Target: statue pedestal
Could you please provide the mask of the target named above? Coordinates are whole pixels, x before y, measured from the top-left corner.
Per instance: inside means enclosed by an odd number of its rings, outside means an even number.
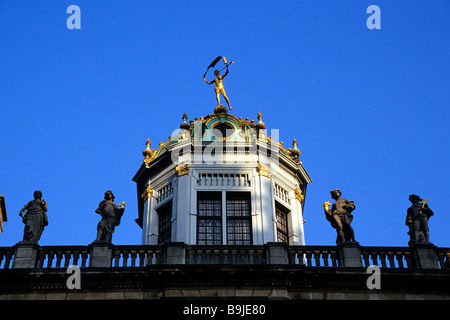
[[[431,243],[413,243],[415,244],[409,244],[414,258],[415,267],[423,269],[439,269],[439,265],[437,257],[437,254],[435,250],[435,246]]]
[[[218,106],[214,109],[214,114],[225,114],[223,113],[227,114],[228,112],[227,108],[226,108],[222,105]]]
[[[339,253],[340,261],[343,267],[363,267],[361,256],[361,253],[360,246],[358,242],[343,242],[337,245]]]
[[[34,268],[36,263],[37,252],[39,245],[32,243],[21,242],[17,243],[14,255],[14,259],[12,264],[12,268]]]
[[[91,244],[90,263],[90,267],[96,268],[111,267],[112,259],[112,244],[106,243],[97,243],[95,242]]]

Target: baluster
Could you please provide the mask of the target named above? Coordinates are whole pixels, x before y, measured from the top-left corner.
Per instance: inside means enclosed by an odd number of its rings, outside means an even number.
[[[411,259],[411,255],[410,252],[405,252],[404,254],[407,266],[407,268],[412,268],[414,267]]]
[[[367,251],[363,251],[362,254],[364,262],[365,267],[366,267],[370,266],[369,257],[369,253]]]
[[[162,254],[161,255],[161,250],[156,250],[155,255],[155,264],[160,264],[164,263],[164,258]]]
[[[44,262],[46,254],[44,251],[40,251],[38,254],[38,262],[37,267],[39,268],[43,268],[44,266]]]
[[[391,268],[395,268],[394,253],[390,251],[387,254],[389,262]]]
[[[315,264],[316,266],[320,266],[320,251],[315,251],[313,252],[314,256]]]
[[[188,264],[195,264],[194,254],[194,250],[190,249],[188,251]]]
[[[138,254],[139,262],[139,267],[143,267],[144,266],[146,253],[144,250],[139,250]]]
[[[244,250],[239,249],[237,250],[238,252],[238,264],[245,264],[246,254]]]
[[[221,264],[221,250],[214,250],[214,263],[217,264]]]
[[[371,256],[372,261],[373,265],[378,266],[378,262],[377,257],[378,256],[376,252],[372,252],[370,256]]]
[[[387,267],[386,260],[386,253],[382,252],[381,253],[380,251],[379,256],[381,263],[382,266],[380,267],[385,268]]]
[[[337,256],[336,251],[332,251],[330,252],[332,264],[333,267],[337,267]]]
[[[131,253],[131,267],[135,267],[136,265],[135,266],[137,256],[137,252],[134,250],[132,250]]]
[[[83,250],[81,253],[82,260],[81,265],[81,267],[86,267],[87,263],[88,253],[86,250]]]
[[[115,250],[113,254],[114,258],[114,267],[119,267],[120,257],[120,252],[119,250]]]
[[[213,251],[211,250],[206,250],[205,252],[206,260],[206,264],[214,264],[213,255]]]
[[[123,265],[121,266],[125,267],[129,266],[128,265],[129,252],[127,251],[125,251],[122,253]]]
[[[228,249],[224,249],[223,252],[223,263],[226,264],[230,264],[231,262],[231,256],[229,255],[229,251]]]
[[[295,262],[296,254],[295,250],[290,249],[288,252],[289,264],[296,264]]]
[[[446,260],[444,264],[444,265],[446,269],[450,268],[450,252],[448,252],[444,255],[446,255]]]
[[[197,264],[205,264],[204,258],[204,254],[202,249],[197,249],[196,253],[197,255]]]
[[[440,252],[438,254],[438,259],[440,266],[441,269],[446,269],[445,260],[444,253]]]
[[[56,256],[57,258],[55,267],[58,268],[62,267],[61,266],[61,263],[63,255],[61,251],[57,251],[59,252],[56,252]]]
[[[258,249],[257,252],[257,260],[258,258],[257,262],[258,264],[262,264],[264,263],[263,258],[264,258],[263,256],[263,252],[265,251]]]
[[[297,251],[297,258],[299,262],[300,265],[306,265],[307,261],[306,260],[306,251],[304,250],[301,250]]]
[[[47,254],[47,268],[52,268],[52,265],[55,253],[52,251],[48,251]],[[42,266],[43,268],[43,265]]]
[[[403,261],[403,256],[401,252],[396,252],[396,257],[399,267],[400,268],[404,268]]]
[[[74,251],[73,254],[73,265],[78,265],[79,255],[79,251]]]
[[[232,263],[233,265],[237,264],[237,250],[233,249],[232,252]]]
[[[64,254],[64,268],[68,269],[66,268],[68,268],[71,256],[71,252],[70,251],[66,251]]]
[[[312,266],[311,257],[312,259],[312,252],[310,251],[306,251],[307,266]]]
[[[11,260],[12,260],[13,255],[12,252],[7,252],[5,255],[5,263],[4,267],[5,269],[9,269]]]
[[[325,267],[328,267],[329,266],[328,257],[328,251],[323,251],[322,253],[322,257],[324,264]]]
[[[143,253],[143,266],[147,265],[151,265],[156,264],[156,252],[152,250],[148,250]]]

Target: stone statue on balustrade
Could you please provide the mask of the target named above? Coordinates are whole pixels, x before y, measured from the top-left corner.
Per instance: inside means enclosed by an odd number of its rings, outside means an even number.
[[[408,197],[412,204],[407,210],[407,215],[405,224],[409,227],[409,233],[410,239],[409,244],[422,243],[429,243],[429,233],[428,222],[431,216],[434,215],[433,211],[429,208],[427,199],[421,199],[418,195],[412,194]]]
[[[42,191],[34,191],[34,200],[28,202],[19,213],[19,215],[22,219],[22,221],[25,225],[24,229],[23,240],[18,243],[25,244],[37,244],[43,232],[44,227],[48,225],[48,218],[46,214],[48,208],[46,200],[42,198]]]
[[[336,229],[337,235],[336,243],[339,244],[345,242],[356,242],[353,229],[351,225],[353,218],[352,212],[355,210],[355,206],[354,202],[346,199],[341,199],[341,191],[337,189],[330,191],[331,196],[335,201],[330,210],[329,206],[332,204],[328,201],[323,204],[326,217],[326,219],[330,222],[332,227]]]
[[[102,244],[110,244],[112,239],[112,235],[115,231],[115,227],[119,225],[125,209],[125,202],[123,202],[118,205],[114,203],[115,196],[110,190],[106,191],[104,196],[104,200],[100,202],[99,207],[94,211],[99,214],[100,214],[102,218],[97,227],[97,238],[93,243]]]

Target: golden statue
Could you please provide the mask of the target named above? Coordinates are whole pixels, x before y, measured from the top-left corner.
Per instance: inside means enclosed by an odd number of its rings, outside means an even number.
[[[232,110],[230,103],[223,86],[223,80],[228,73],[229,73],[229,68],[228,70],[229,64],[230,64],[235,62],[233,60],[228,64],[225,57],[218,56],[213,62],[212,62],[203,76],[203,80],[208,84],[210,84],[215,83],[215,87],[216,99],[218,104],[218,108],[221,104],[220,103],[220,94],[223,94],[222,95],[226,101],[230,110]],[[211,81],[207,81],[205,77],[209,69],[209,68],[214,67],[217,62],[221,60],[222,58],[226,66],[226,72],[221,76],[219,70],[215,70],[213,74],[217,77],[215,79]]]

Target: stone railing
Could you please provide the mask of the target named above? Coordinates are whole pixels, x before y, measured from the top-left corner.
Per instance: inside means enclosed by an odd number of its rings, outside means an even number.
[[[12,247],[0,247],[0,269],[21,268],[42,268],[46,269],[63,268],[74,265],[84,268],[94,267],[113,268],[143,267],[150,265],[178,264],[195,265],[260,265],[269,264],[290,265],[323,268],[357,267],[361,268],[376,265],[381,268],[398,269],[450,269],[450,248],[439,248],[432,245],[414,245],[407,247],[364,247],[356,243],[348,243],[335,246],[289,246],[283,243],[268,243],[264,245],[237,246],[225,245],[220,246],[188,245],[182,243],[170,243],[163,245],[105,245],[93,244],[86,246],[42,246],[27,244],[18,244]]]
[[[240,264],[266,264],[266,259],[265,250],[264,246],[228,246],[226,245],[222,246],[186,246],[186,255],[185,264],[229,264],[233,265]]]

